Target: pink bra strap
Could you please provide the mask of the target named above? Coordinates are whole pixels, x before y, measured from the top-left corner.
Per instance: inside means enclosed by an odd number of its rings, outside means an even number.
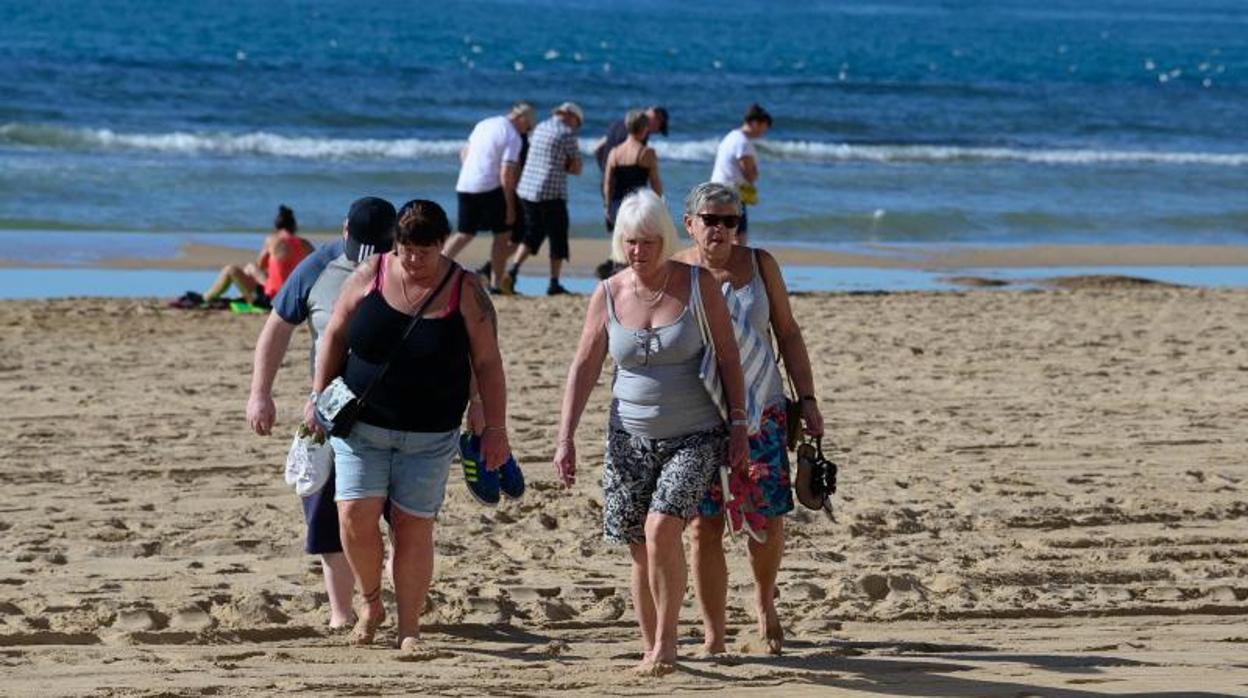
[[[372,290],[380,291],[384,282],[384,275],[387,264],[386,254],[378,255],[378,266],[372,286]]]
[[[448,300],[447,310],[445,314],[449,316],[458,310],[465,273],[462,267],[459,267],[456,272],[457,276],[452,286],[451,294]]]

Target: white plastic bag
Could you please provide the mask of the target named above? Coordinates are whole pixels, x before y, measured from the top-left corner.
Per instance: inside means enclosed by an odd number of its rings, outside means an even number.
[[[317,492],[326,484],[333,466],[333,451],[327,439],[307,432],[306,428],[301,425],[294,437],[286,460],[285,477],[286,483],[292,486],[298,496],[308,496]]]

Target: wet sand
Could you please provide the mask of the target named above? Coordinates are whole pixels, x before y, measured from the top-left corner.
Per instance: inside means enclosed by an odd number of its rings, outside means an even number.
[[[583,314],[584,298],[499,298],[513,445],[531,481],[525,500],[488,509],[476,504],[454,471],[438,534],[436,577],[425,622],[428,651],[415,656],[387,648],[394,629],[387,623],[375,648],[347,648],[344,634],[330,632],[317,563],[301,553],[302,519],[296,499],[280,479],[289,436],[255,437],[242,420],[253,348],[263,317],[165,309],[155,300],[0,301],[0,398],[11,439],[0,458],[0,658],[3,692],[14,695],[264,695],[294,690],[312,694],[637,695],[711,691],[747,695],[966,695],[1243,694],[1248,692],[1248,449],[1243,438],[1248,388],[1248,291],[1111,287],[1007,293],[804,294],[793,299],[813,355],[834,458],[842,465],[836,522],[805,510],[794,513],[778,603],[790,639],[784,657],[765,657],[753,635],[743,542],[730,542],[730,654],[714,660],[692,658],[701,632],[692,598],[682,613],[681,669],[663,679],[631,676],[639,652],[628,597],[627,552],[601,542],[598,478],[610,374],[594,393],[578,436],[583,476],[571,492],[558,489],[550,466],[559,398]],[[306,387],[307,336],[300,331],[278,380],[279,434],[290,434]]]

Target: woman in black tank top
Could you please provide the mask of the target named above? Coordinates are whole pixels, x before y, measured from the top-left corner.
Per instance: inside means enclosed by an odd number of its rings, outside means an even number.
[[[392,504],[395,556],[393,567],[400,647],[419,638],[419,620],[432,576],[434,520],[443,498],[460,424],[474,384],[478,390],[483,411],[482,456],[488,468],[495,469],[508,457],[505,381],[497,342],[494,309],[475,274],[467,274],[440,251],[451,230],[444,210],[433,201],[413,200],[399,209],[394,251],[367,261],[345,282],[319,347],[313,395],[339,374],[357,395],[372,387],[351,435],[330,440],[335,452],[335,476],[344,550],[364,600],[351,641],[368,645],[386,613],[380,599],[383,546],[378,521],[387,498]],[[421,318],[411,326],[415,313],[423,309]],[[310,408],[305,409],[305,421],[311,425]]]
[[[613,231],[615,218],[620,204],[627,195],[648,185],[657,195],[662,196],[663,187],[659,174],[657,154],[646,142],[648,117],[644,110],[632,110],[626,115],[625,122],[629,135],[625,141],[614,148],[607,156],[603,180],[603,198],[608,233]]]

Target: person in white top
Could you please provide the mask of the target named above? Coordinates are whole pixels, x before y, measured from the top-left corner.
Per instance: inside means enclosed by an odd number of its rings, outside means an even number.
[[[535,124],[535,110],[529,103],[521,101],[514,104],[508,114],[487,118],[476,124],[465,147],[460,151],[461,167],[456,187],[458,202],[458,217],[456,231],[446,242],[442,252],[452,259],[482,230],[490,230],[494,235],[491,250],[492,287],[496,288],[504,273],[506,261],[515,246],[513,230],[515,225],[517,205],[515,191],[520,175],[520,160],[523,143],[522,138]]]
[[[718,147],[710,181],[727,185],[737,189],[744,205],[757,203],[755,184],[758,178],[757,155],[752,141],[764,136],[772,124],[772,117],[761,105],[754,103],[746,110],[742,126],[729,132],[721,141]],[[746,244],[748,222],[746,206],[741,205],[741,219],[736,236],[737,244]]]

